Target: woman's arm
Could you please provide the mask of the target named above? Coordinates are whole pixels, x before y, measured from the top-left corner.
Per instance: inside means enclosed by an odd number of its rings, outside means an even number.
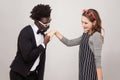
[[[57,30],[53,30],[48,33],[47,32],[48,37],[49,35],[51,39],[54,35],[57,37],[57,38],[61,40],[63,38],[62,34],[60,34]]]
[[[98,80],[103,80],[102,77],[102,68],[97,68],[97,72]]]
[[[102,41],[102,37],[100,33],[96,32],[93,34],[93,50],[95,57],[96,66],[97,70],[96,68],[98,79],[98,80],[102,80],[102,73],[101,60],[101,56],[102,46],[103,42]]]
[[[61,34],[57,31],[55,31],[55,34],[57,38],[61,40],[63,38],[62,34]]]
[[[65,37],[59,32],[56,30],[54,30],[48,33],[48,35],[50,35],[52,37],[54,35],[63,43],[67,46],[75,46],[80,44],[81,37],[74,39],[70,40]]]

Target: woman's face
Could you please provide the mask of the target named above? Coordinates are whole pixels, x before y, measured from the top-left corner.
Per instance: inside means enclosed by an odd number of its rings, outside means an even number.
[[[82,20],[81,20],[84,31],[88,31],[91,32],[92,30],[93,23],[86,17],[84,16],[82,16]]]

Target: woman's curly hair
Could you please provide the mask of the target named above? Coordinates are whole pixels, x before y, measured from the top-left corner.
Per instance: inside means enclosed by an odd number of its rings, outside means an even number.
[[[50,17],[51,9],[49,5],[39,4],[32,9],[30,17],[34,20],[41,20],[41,18],[46,17],[44,18]]]

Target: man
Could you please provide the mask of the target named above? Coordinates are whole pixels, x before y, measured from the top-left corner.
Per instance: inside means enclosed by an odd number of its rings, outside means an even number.
[[[12,63],[10,67],[11,68],[10,73],[10,80],[43,80],[44,74],[45,60],[45,56],[46,46],[50,39],[49,38],[51,37],[47,36],[46,35],[45,37],[44,32],[48,30],[50,21],[51,21],[50,17],[51,11],[51,9],[49,5],[39,4],[32,9],[30,17],[31,17],[33,21],[34,19],[34,25],[29,25],[22,29],[19,35],[18,40],[17,49],[17,53],[15,58]]]

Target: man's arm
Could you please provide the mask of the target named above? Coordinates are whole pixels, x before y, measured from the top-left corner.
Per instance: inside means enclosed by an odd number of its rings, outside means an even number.
[[[27,31],[29,30],[22,30],[19,36],[18,41],[18,45],[19,47],[24,60],[27,62],[31,61],[36,60],[36,59],[39,55],[40,54],[44,53],[45,49],[42,45],[37,46],[39,47],[35,47],[34,48],[33,43],[31,39],[31,34],[30,36],[31,33]]]

